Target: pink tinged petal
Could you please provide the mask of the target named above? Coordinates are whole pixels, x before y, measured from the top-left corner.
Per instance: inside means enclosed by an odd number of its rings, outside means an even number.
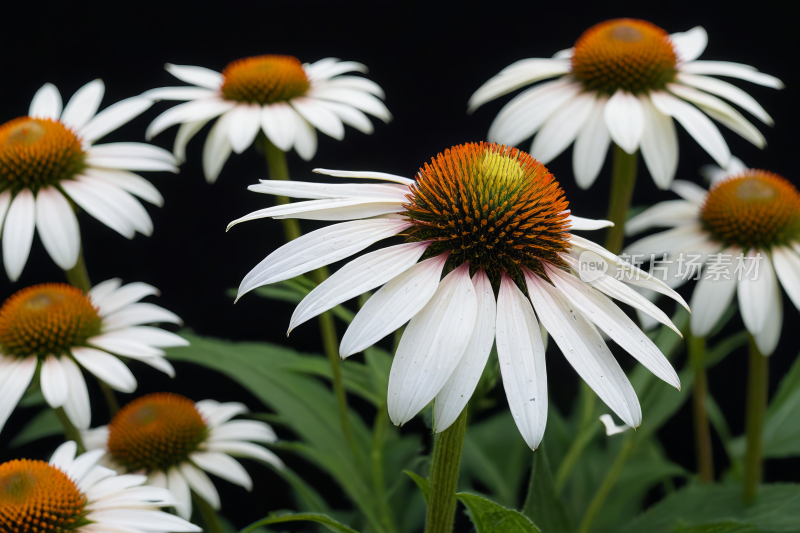
[[[80,236],[77,219],[72,207],[64,196],[51,185],[38,192],[36,199],[36,225],[43,244],[48,253],[57,265],[63,270],[68,270],[76,265],[80,249]]]
[[[497,116],[490,127],[487,137],[490,142],[498,142],[510,145],[515,145],[536,133],[548,118],[560,107],[582,92],[582,86],[571,81],[567,76],[557,80],[545,83],[526,90],[507,103]]]
[[[208,120],[199,120],[187,122],[181,124],[176,135],[173,150],[176,159],[180,164],[186,161],[186,148],[189,142],[207,123],[210,119]]]
[[[674,117],[690,134],[698,143],[705,150],[723,167],[727,166],[731,157],[729,149],[718,129],[704,114],[694,107],[664,91],[652,91],[649,95],[651,101],[658,110],[664,114]]]
[[[744,323],[748,331],[754,336],[759,334],[764,327],[770,307],[775,305],[775,287],[778,283],[775,272],[768,254],[761,250],[754,248],[745,253],[744,270],[741,274],[742,279],[738,281],[738,298],[740,311]],[[758,263],[757,276],[755,268],[749,272],[751,264]],[[733,258],[733,264],[736,265],[737,259]],[[738,271],[734,276],[739,276]]]
[[[247,442],[235,441],[214,441],[207,444],[208,451],[226,453],[233,456],[249,458],[264,462],[273,466],[278,469],[284,468],[283,462],[272,452],[261,446]]]
[[[282,195],[294,198],[321,199],[356,197],[368,197],[399,202],[407,202],[406,195],[411,193],[407,186],[392,184],[364,184],[360,183],[336,184],[291,181],[285,180],[260,180],[259,184],[249,186],[248,190],[259,193],[266,194]]]
[[[29,189],[22,189],[14,198],[9,207],[3,228],[2,241],[3,256],[6,273],[11,281],[16,281],[21,274],[29,255],[35,228],[35,202],[33,194]]]
[[[99,301],[94,301],[100,308],[99,315],[104,317],[122,309],[150,295],[160,295],[159,290],[151,285],[140,282],[134,282],[121,287],[117,287],[110,293],[106,295]]]
[[[609,100],[604,109],[604,118],[612,140],[628,154],[634,154],[638,148],[644,132],[644,112],[638,97],[619,88]]]
[[[116,187],[109,184],[105,189],[99,189],[93,186],[98,180],[92,177],[96,181],[74,180],[65,180],[60,183],[62,188],[70,198],[89,214],[107,226],[129,239],[133,238],[135,230],[130,220],[121,214],[118,207],[103,194],[108,187]]]
[[[149,182],[143,178],[135,174],[125,170],[109,169],[97,169],[89,168],[83,171],[86,176],[102,179],[112,184],[129,193],[160,207],[163,206],[163,197],[155,187]]]
[[[387,406],[390,418],[395,425],[404,425],[433,399],[447,382],[464,354],[475,326],[477,307],[475,289],[469,276],[469,263],[464,263],[442,279],[434,295],[420,311],[411,318],[396,351],[389,379]]]
[[[136,389],[137,385],[136,379],[124,363],[114,356],[102,351],[93,348],[85,347],[77,347],[71,349],[72,355],[79,364],[111,387],[122,392],[130,393]]]
[[[414,266],[430,244],[426,242],[419,243],[407,243],[379,250],[355,259],[337,271],[305,297],[297,307],[292,316],[288,332],[310,319],[344,302],[384,284]]]
[[[708,36],[706,31],[702,26],[697,26],[688,31],[684,32],[673,33],[669,37],[677,56],[679,62],[686,62],[693,61],[701,55],[707,46],[708,40]]]
[[[336,102],[318,99],[314,99],[314,105],[331,112],[343,123],[351,126],[366,134],[372,134],[374,131],[374,126],[368,117],[361,111],[351,106]]]
[[[104,94],[104,85],[102,81],[98,79],[90,82],[83,86],[74,94],[65,107],[61,116],[61,123],[74,131],[81,130],[97,112]]]
[[[87,386],[80,369],[70,357],[62,357],[60,360],[62,370],[69,384],[69,390],[68,395],[63,407],[67,415],[74,425],[80,430],[85,430],[89,428],[91,420],[91,411]]]
[[[213,400],[205,400],[196,402],[195,406],[203,416],[209,426],[215,427],[226,422],[235,416],[248,412],[247,408],[244,404],[237,402],[230,402],[220,403]]]
[[[614,223],[610,221],[601,219],[599,220],[591,219],[570,215],[567,220],[571,226],[570,230],[596,230],[608,227],[613,227]]]
[[[280,102],[275,104],[265,105],[261,108],[261,127],[269,140],[279,149],[284,152],[288,152],[294,143],[299,118],[294,110],[286,102]]]
[[[188,484],[183,476],[176,467],[171,467],[166,474],[166,488],[174,495],[177,502],[174,506],[177,513],[181,518],[188,520],[191,518],[192,511],[191,492]]]
[[[737,276],[733,273],[734,268],[732,266],[727,273],[728,280],[724,275],[715,280],[713,275],[709,277],[707,268],[694,288],[690,304],[692,311],[690,326],[692,335],[696,337],[706,337],[711,331],[725,312],[729,308],[735,294],[737,286]],[[735,257],[733,250],[729,249],[720,253]]]
[[[662,189],[667,189],[674,178],[677,169],[679,152],[677,132],[672,118],[658,110],[647,96],[643,95],[639,97],[644,117],[644,128],[640,144],[643,157],[650,173],[657,186]]]
[[[447,253],[422,261],[394,278],[373,294],[358,313],[343,336],[340,346],[340,355],[343,359],[372,345],[404,324],[421,311],[434,295],[439,284],[441,273],[447,258]]]
[[[157,88],[146,91],[140,96],[156,100],[184,100],[186,101],[213,98],[219,96],[220,91],[201,87],[164,87],[162,88]]]
[[[800,257],[795,251],[788,247],[784,246],[775,246],[772,251],[772,258],[778,279],[785,290],[796,307],[800,310]]]
[[[535,59],[520,60],[506,68],[498,74],[490,79],[479,88],[475,92],[469,99],[467,113],[472,113],[480,106],[503,95],[529,84],[545,79],[569,73],[571,69],[570,62],[556,59]]]
[[[50,354],[45,359],[41,366],[40,383],[43,395],[48,404],[53,408],[62,407],[67,400],[69,389],[69,382],[60,362],[54,355]]]
[[[0,379],[0,430],[2,429],[11,414],[16,407],[29,385],[33,377],[37,367],[37,360],[36,356],[30,356],[24,359],[14,361],[7,366],[3,368],[3,375]]]
[[[248,104],[240,103],[229,112],[229,121],[228,130],[229,140],[234,153],[241,154],[253,143],[260,129],[261,117],[261,105],[257,104]]]
[[[368,93],[345,88],[329,87],[314,88],[309,94],[309,97],[317,98],[336,102],[349,105],[359,110],[376,117],[387,123],[392,120],[392,115],[381,100]]]
[[[372,179],[390,181],[408,186],[415,183],[415,180],[396,175],[379,172],[363,171],[352,171],[332,170],[319,168],[315,168],[312,172],[324,175],[328,175],[336,177]]]
[[[590,93],[585,93],[577,96],[562,106],[550,116],[534,139],[531,149],[531,155],[545,165],[559,155],[573,142],[591,115],[596,105],[596,100],[594,95]]]
[[[217,510],[220,508],[220,502],[219,495],[212,482],[205,473],[188,462],[185,462],[180,465],[180,471],[186,480],[192,490],[193,490],[214,509]]]
[[[86,518],[99,526],[94,533],[104,532],[111,528],[124,528],[130,531],[138,531],[154,532],[169,531],[174,533],[193,532],[203,531],[199,527],[186,521],[179,517],[159,511],[134,509],[130,510],[115,509],[111,510],[96,511],[88,514]]]
[[[84,126],[77,132],[84,142],[91,143],[122,126],[151,107],[153,102],[148,99],[140,97],[131,97],[110,106],[96,115]]]
[[[46,83],[35,94],[30,106],[28,114],[31,118],[50,119],[58,122],[62,111],[62,101],[60,93],[54,85],[50,83]]]
[[[585,317],[593,322],[621,347],[629,353],[655,375],[675,388],[680,389],[680,381],[677,374],[669,362],[659,349],[617,305],[599,291],[581,280],[576,276],[545,264],[546,271],[554,285]]]
[[[259,421],[245,420],[236,420],[227,422],[216,427],[210,432],[207,442],[224,441],[247,441],[271,443],[277,442],[277,437],[274,431],[268,424]]]
[[[172,323],[182,325],[182,320],[175,314],[159,306],[149,303],[135,303],[127,306],[123,309],[107,315],[103,318],[103,331],[111,331],[120,328],[144,324],[165,323]]]
[[[679,71],[692,74],[718,75],[738,78],[760,85],[777,89],[784,89],[784,84],[778,78],[760,72],[753,67],[738,63],[718,61],[693,61],[679,66]]]
[[[67,441],[58,446],[51,457],[48,463],[49,464],[58,468],[63,471],[67,471],[75,459],[77,451],[77,444],[73,441]]]
[[[321,106],[316,105],[316,99],[305,97],[299,97],[291,100],[290,103],[295,110],[306,120],[315,127],[324,133],[338,140],[344,139],[344,128],[340,119],[331,111]]]
[[[316,130],[313,126],[303,119],[292,110],[294,114],[293,116],[295,123],[294,147],[300,157],[308,162],[315,155],[317,148],[317,137]]]
[[[171,74],[182,81],[193,85],[216,90],[220,88],[224,80],[222,74],[203,67],[166,64],[165,69]]]
[[[775,350],[779,341],[783,323],[783,301],[780,289],[776,283],[774,288],[774,292],[772,296],[773,302],[767,311],[767,315],[764,326],[761,332],[754,336],[755,343],[760,353],[764,356],[770,356]]]
[[[726,99],[749,112],[766,124],[772,126],[774,122],[772,118],[754,98],[739,88],[725,81],[710,77],[680,72],[676,76],[676,81],[716,95]]]
[[[490,354],[495,335],[497,308],[493,290],[484,270],[479,270],[472,279],[477,301],[477,313],[474,328],[464,354],[453,373],[437,395],[434,404],[434,432],[441,432],[448,428],[461,413],[475,390]]]
[[[86,339],[88,344],[115,354],[130,357],[135,357],[139,358],[144,357],[162,356],[166,353],[161,350],[152,347],[145,343],[133,339],[132,336],[127,334],[127,330],[117,330]]]
[[[530,302],[507,275],[503,272],[497,305],[497,347],[501,373],[508,403],[516,425],[528,446],[535,450],[542,441],[546,425],[548,404],[545,353],[539,325]]]
[[[194,452],[189,455],[190,460],[198,467],[225,480],[243,487],[248,491],[252,491],[252,479],[240,463],[228,455],[218,452]]]
[[[606,157],[611,139],[608,129],[605,124],[604,113],[607,97],[598,97],[595,102],[591,113],[576,138],[573,153],[573,165],[576,182],[581,189],[587,189],[593,184],[600,172]]]
[[[248,273],[243,280],[239,288],[237,299],[246,293],[260,286],[292,278],[320,267],[349,257],[378,241],[392,236],[411,225],[407,222],[385,219],[374,219],[346,222],[329,226],[304,235],[278,248]]]
[[[184,103],[171,108],[159,115],[148,127],[146,133],[146,139],[149,140],[161,132],[174,125],[182,123],[201,121],[208,121],[231,110],[236,106],[235,102],[228,101],[217,98],[197,100]]]
[[[113,278],[99,283],[89,290],[88,295],[95,305],[100,305],[103,301],[107,297],[118,289],[121,284],[121,280],[118,278]]]
[[[202,158],[204,174],[208,183],[214,183],[218,177],[224,165],[231,153],[232,149],[229,138],[229,130],[231,119],[230,113],[225,113],[218,119],[209,132],[204,146]]]

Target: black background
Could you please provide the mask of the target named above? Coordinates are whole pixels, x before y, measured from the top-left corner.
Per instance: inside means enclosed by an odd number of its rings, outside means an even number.
[[[797,182],[798,71],[796,18],[763,1],[741,10],[728,3],[527,2],[523,3],[349,2],[237,2],[205,3],[27,3],[12,10],[4,6],[0,62],[0,122],[24,115],[36,90],[45,82],[57,84],[65,103],[78,88],[92,79],[102,78],[107,87],[102,107],[154,87],[183,85],[162,68],[165,63],[206,66],[219,72],[231,59],[273,53],[294,55],[306,63],[330,56],[362,62],[371,69],[367,76],[383,87],[394,119],[388,126],[375,119],[375,133],[369,137],[348,127],[343,142],[320,135],[318,152],[311,163],[289,154],[290,173],[295,180],[319,179],[309,171],[316,167],[382,171],[412,177],[421,164],[451,145],[483,139],[491,122],[510,96],[486,104],[470,117],[465,113],[468,98],[483,82],[517,59],[548,56],[572,45],[583,30],[602,20],[626,16],[650,20],[671,33],[702,25],[709,32],[709,45],[702,58],[741,62],[782,79],[788,88],[781,91],[734,81],[757,99],[776,120],[773,129],[748,116],[763,132],[770,146],[762,151],[721,126],[732,152],[750,166],[769,169]],[[227,294],[255,264],[283,242],[279,222],[270,220],[251,221],[225,233],[227,222],[272,203],[272,198],[246,191],[246,186],[265,176],[263,159],[253,148],[229,158],[216,185],[204,182],[200,160],[207,128],[191,142],[180,174],[143,173],[166,197],[163,209],[147,205],[156,227],[152,236],[127,240],[84,213],[79,219],[87,264],[93,283],[113,277],[150,283],[163,290],[161,298],[151,300],[181,315],[187,326],[204,335],[241,340],[269,340],[309,352],[322,351],[315,326],[307,325],[287,341],[284,334],[293,307],[249,295],[234,306]],[[159,390],[174,390],[195,399],[243,400],[256,412],[265,408],[230,381],[202,368],[180,364],[174,381],[138,363],[131,364],[140,384],[137,394]],[[251,494],[218,479],[225,513],[240,527],[272,510],[293,506],[283,483],[264,468],[248,463],[256,484]],[[747,354],[742,349],[710,372],[710,388],[736,434],[742,433]],[[591,190],[582,192],[573,183],[570,148],[548,166],[564,187],[575,214],[599,219],[605,215],[609,186],[609,163]],[[688,405],[659,432],[670,458],[689,469],[694,469],[691,422]],[[26,285],[65,279],[36,237],[28,263],[19,282],[0,281],[0,297],[5,298]],[[795,333],[800,320],[797,310],[786,298],[783,336],[770,362],[770,385],[772,392],[793,361],[800,346]],[[547,356],[551,400],[564,412],[571,410],[578,384],[576,375],[553,346]],[[6,444],[32,412],[18,411],[0,435],[0,460],[23,456],[45,458],[59,442],[52,438],[23,449],[8,450]],[[698,167],[714,162],[679,126],[680,161],[677,177],[700,183]],[[102,141],[143,141],[146,124],[173,103],[160,103]],[[642,205],[676,197],[656,189],[642,162],[633,204]],[[798,461],[767,462],[766,475],[769,481],[798,481]],[[334,505],[345,507],[346,503],[323,476],[318,484]],[[155,138],[154,143],[171,150],[175,132],[175,127]],[[99,397],[93,398],[95,425],[107,423]],[[717,467],[725,466],[724,451],[715,440]],[[308,478],[316,475],[314,469],[288,461]],[[507,409],[500,384],[493,393]],[[420,421],[411,422],[408,430],[425,431]],[[730,332],[742,327],[738,316],[729,325]],[[621,356],[623,367],[632,368],[631,359]],[[317,226],[303,222],[305,232]]]

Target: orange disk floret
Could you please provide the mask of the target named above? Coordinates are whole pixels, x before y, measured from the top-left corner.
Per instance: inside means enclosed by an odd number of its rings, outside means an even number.
[[[265,104],[288,100],[306,93],[310,87],[310,83],[300,61],[293,56],[271,55],[263,55],[237,60],[232,62],[226,66],[222,73],[224,80],[221,90],[224,97],[229,100],[252,103]]]
[[[24,188],[30,188],[35,192],[44,187],[58,183],[62,180],[72,178],[85,168],[85,154],[82,149],[80,139],[71,131],[58,121],[26,117],[22,117],[10,121],[0,126],[0,192],[9,189],[15,193]]]
[[[75,483],[60,470],[43,461],[35,461],[23,459],[11,461],[0,465],[0,531],[11,533],[66,533],[84,524],[86,498],[79,490]]]
[[[600,23],[586,30],[576,42],[572,59],[572,71],[575,78],[581,82],[587,90],[596,91],[609,95],[620,89],[636,94],[664,88],[666,84],[674,80],[677,60],[676,54],[668,34],[662,29],[646,21],[634,19],[616,19]]]
[[[419,171],[416,182],[412,185],[406,214],[415,225],[408,232],[411,241],[433,241],[427,253],[433,255],[449,252],[454,265],[469,261],[473,271],[481,267],[494,278],[504,271],[513,276],[519,276],[521,266],[525,266],[546,278],[541,261],[566,266],[558,254],[569,250],[567,201],[558,183],[547,169],[528,154],[517,149],[483,142],[458,145],[437,155]]]
[[[109,425],[108,448],[112,456],[130,471],[144,469],[149,472],[156,470],[164,471],[187,460],[190,453],[194,452],[207,436],[206,424],[192,401],[180,395],[169,393],[154,393],[139,398],[128,404],[119,411]]]
[[[48,283],[22,289],[7,299],[0,308],[0,346],[5,354],[22,356],[35,355],[43,357],[49,354],[58,355],[68,352],[71,347],[84,345],[86,340],[100,332],[102,322],[97,310],[88,297],[81,290],[66,284]]]
[[[754,247],[764,249],[768,249],[776,245],[785,245],[800,238],[800,194],[793,184],[781,176],[764,170],[748,169],[738,176],[730,177],[718,183],[709,191],[701,211],[701,219],[704,226],[714,237],[727,245],[737,245],[745,251]]]

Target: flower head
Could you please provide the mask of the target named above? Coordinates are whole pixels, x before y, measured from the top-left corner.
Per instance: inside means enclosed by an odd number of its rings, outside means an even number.
[[[219,117],[206,140],[203,157],[204,174],[209,182],[215,182],[231,152],[241,153],[253,143],[260,131],[279,149],[285,152],[294,148],[303,159],[309,160],[315,155],[317,147],[316,129],[338,140],[344,138],[344,123],[370,135],[374,127],[365,112],[388,122],[392,117],[380,99],[385,95],[380,87],[366,78],[341,75],[350,71],[367,72],[365,65],[329,58],[310,64],[303,64],[293,56],[263,55],[236,60],[230,63],[219,73],[201,67],[168,65],[167,70],[176,77],[195,86],[152,89],[143,95],[148,98],[189,101],[166,111],[152,122],[146,134],[151,138],[174,124],[182,124],[176,137],[174,151],[177,159],[184,160],[186,144],[210,120]]]
[[[514,63],[489,80],[473,94],[469,102],[469,111],[523,86],[553,77],[560,78],[525,90],[502,109],[489,130],[489,140],[515,145],[535,134],[530,154],[545,164],[560,154],[574,141],[573,166],[578,186],[589,188],[600,173],[611,140],[630,155],[640,149],[652,177],[659,188],[668,189],[674,177],[678,161],[678,141],[673,119],[678,121],[697,142],[724,168],[731,158],[728,146],[711,118],[720,122],[757,146],[764,148],[766,141],[760,132],[735,109],[717,97],[724,98],[754,115],[766,124],[772,125],[772,119],[754,99],[737,87],[708,75],[728,76],[779,89],[784,87],[780,80],[738,63],[697,60],[707,45],[707,34],[702,27],[670,35],[650,22],[625,18],[602,22],[585,31],[572,48],[558,53],[551,59],[526,59]]]
[[[190,488],[218,510],[220,506],[219,495],[204,470],[250,490],[253,482],[248,473],[231,455],[262,460],[276,468],[283,468],[281,460],[270,451],[251,442],[274,442],[278,439],[269,424],[257,421],[229,419],[247,411],[244,405],[237,403],[223,403],[207,400],[196,403],[180,395],[169,393],[156,393],[141,397],[128,404],[117,413],[109,425],[84,432],[84,441],[89,449],[105,450],[105,463],[121,471],[147,474],[149,485],[165,487],[174,493],[178,501],[175,507],[179,515],[189,519],[192,509]]]
[[[200,528],[182,519],[160,511],[159,507],[175,506],[176,500],[169,491],[159,488],[140,488],[147,478],[140,476],[116,476],[116,472],[100,466],[95,466],[101,454],[90,452],[75,459],[76,447],[75,442],[66,442],[57,449],[50,462],[23,459],[10,461],[0,465],[0,530],[17,533],[36,533],[44,531],[54,533],[88,533],[129,528],[142,528],[154,533],[181,532],[199,532]]]
[[[629,426],[637,427],[642,419],[636,394],[595,328],[595,324],[658,376],[678,388],[677,374],[651,341],[604,293],[643,310],[674,328],[667,316],[614,276],[623,269],[640,274],[633,282],[683,300],[664,284],[572,232],[605,227],[609,223],[571,216],[562,188],[546,168],[522,151],[492,144],[473,143],[456,146],[435,157],[419,171],[415,179],[375,172],[315,171],[333,176],[382,180],[383,184],[338,184],[268,181],[249,187],[253,191],[311,199],[257,211],[230,224],[263,217],[290,217],[341,222],[305,235],[275,250],[246,276],[239,288],[239,296],[261,285],[288,279],[354,255],[380,240],[401,234],[407,242],[368,253],[346,264],[316,288],[298,305],[289,325],[290,331],[309,319],[360,294],[378,289],[359,311],[341,341],[340,354],[344,358],[365,349],[408,322],[396,352],[389,381],[388,411],[393,423],[403,425],[433,399],[435,431],[443,431],[458,417],[475,389],[496,338],[506,396],[518,427],[531,449],[537,447],[543,435],[547,412],[547,381],[540,321],[578,373]],[[605,263],[607,269],[586,283],[577,275],[586,253]]]
[[[62,111],[61,95],[52,84],[45,84],[35,95],[28,114],[0,125],[0,226],[3,236],[2,246],[5,269],[12,282],[19,278],[29,255],[35,227],[50,257],[64,270],[72,269],[77,262],[81,246],[79,227],[71,202],[127,238],[133,238],[135,231],[148,235],[152,232],[152,221],[134,195],[160,206],[164,199],[150,183],[129,171],[148,170],[164,170],[177,172],[176,161],[170,153],[156,147],[139,143],[116,143],[93,145],[95,141],[137,116],[152,105],[152,101],[143,97],[128,98],[97,113],[104,90],[103,82],[96,80],[80,88]]]
[[[88,294],[70,285],[55,283],[42,284],[22,289],[7,299],[0,309],[0,430],[39,370],[41,390],[47,403],[54,408],[62,407],[77,428],[89,428],[91,416],[88,394],[80,366],[115,389],[129,393],[136,389],[137,383],[132,373],[116,355],[138,360],[173,376],[175,371],[163,355],[162,347],[186,345],[186,341],[177,335],[157,328],[141,325],[162,322],[180,323],[180,319],[171,312],[149,303],[137,303],[140,299],[158,292],[154,287],[141,283],[133,283],[123,286],[117,278],[96,285]]]
[[[737,294],[744,323],[762,354],[769,355],[775,350],[780,337],[783,313],[780,286],[782,285],[795,305],[800,309],[800,193],[793,184],[781,176],[765,170],[745,168],[735,157],[729,173],[718,168],[711,172],[715,179],[708,191],[687,181],[675,180],[672,189],[684,199],[659,203],[629,220],[626,226],[626,233],[634,234],[656,226],[667,226],[673,229],[646,237],[629,245],[625,251],[631,254],[668,254],[667,261],[675,264],[690,254],[697,255],[698,266],[704,266],[702,273],[686,268],[682,275],[672,268],[668,283],[675,288],[694,276],[699,281],[691,300],[692,309],[691,328],[694,335],[704,337],[710,333]]]

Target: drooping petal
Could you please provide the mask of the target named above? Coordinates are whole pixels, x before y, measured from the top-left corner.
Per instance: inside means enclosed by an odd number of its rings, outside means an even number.
[[[322,132],[338,140],[344,139],[344,127],[340,119],[331,111],[317,104],[315,99],[306,97],[300,97],[291,99],[290,103],[295,110],[307,121]]]
[[[80,234],[77,219],[72,207],[64,196],[55,187],[50,186],[40,189],[36,197],[36,226],[43,244],[48,253],[57,265],[63,270],[68,270],[76,265],[80,251]]]
[[[746,110],[758,118],[766,124],[771,126],[775,123],[770,116],[758,102],[751,96],[736,86],[722,80],[705,76],[679,72],[676,76],[676,81],[716,95],[726,99]]]
[[[337,177],[373,179],[390,181],[402,184],[408,186],[416,182],[414,180],[400,176],[380,172],[362,171],[351,171],[333,170],[318,168],[313,169],[314,174],[315,173]]]
[[[354,76],[340,76],[326,81],[325,85],[329,87],[338,87],[364,91],[372,94],[380,98],[385,98],[385,94],[381,87],[376,83],[366,78]]]
[[[784,84],[776,77],[759,72],[753,67],[737,63],[720,61],[691,61],[680,66],[679,71],[694,74],[717,75],[734,77],[760,85],[777,89],[784,89]]]
[[[16,281],[21,274],[29,255],[35,228],[35,202],[33,194],[29,189],[22,189],[14,198],[9,207],[3,227],[2,240],[3,259],[6,272],[11,281]]]
[[[763,327],[760,333],[754,336],[755,343],[760,353],[764,356],[770,356],[775,350],[779,341],[783,323],[783,302],[779,286],[775,284],[772,297],[772,303],[767,312],[767,316]]]
[[[261,110],[261,127],[269,140],[278,148],[284,152],[288,152],[294,144],[298,118],[296,113],[287,102],[278,102],[273,104],[264,105]]]
[[[518,61],[506,68],[497,75],[491,78],[475,91],[469,100],[467,113],[472,113],[483,104],[526,85],[545,79],[566,74],[572,69],[569,62],[557,59],[541,59],[537,58]]]
[[[37,367],[37,356],[30,356],[24,359],[15,361],[3,369],[3,375],[0,379],[0,430],[3,428],[8,418],[16,407],[29,385],[33,377]]]
[[[300,157],[307,161],[313,158],[317,149],[317,140],[316,129],[304,119],[298,115],[292,110],[295,123],[295,130],[294,147]]]
[[[611,139],[604,117],[604,110],[608,99],[604,96],[596,99],[592,112],[586,121],[581,131],[578,133],[573,151],[573,165],[576,182],[581,189],[587,189],[593,184],[600,172],[606,157]]]
[[[220,403],[213,400],[205,400],[196,402],[195,406],[204,417],[209,427],[215,427],[226,422],[235,416],[241,414],[246,413],[248,410],[244,404],[237,402],[230,402]]]
[[[181,473],[186,480],[190,488],[196,492],[201,498],[211,505],[213,509],[218,510],[220,507],[220,502],[219,495],[213,483],[204,472],[188,462],[183,462],[179,468]]]
[[[267,424],[263,422],[250,420],[237,420],[226,422],[214,428],[209,433],[208,442],[223,441],[231,441],[235,440],[272,443],[278,441],[277,436],[272,428]]]
[[[122,392],[130,393],[136,389],[137,385],[136,379],[124,363],[114,356],[102,351],[93,348],[85,347],[76,347],[71,349],[72,356],[76,359],[79,364],[111,387]]]
[[[148,181],[134,173],[125,170],[111,169],[99,169],[89,168],[84,170],[85,175],[96,178],[105,180],[129,193],[160,207],[163,205],[164,198],[157,189]]]
[[[52,83],[46,83],[35,94],[29,109],[28,116],[33,118],[48,119],[58,121],[62,111],[62,101],[60,93]]]
[[[153,120],[146,130],[146,139],[150,140],[156,135],[170,127],[177,124],[192,122],[207,121],[224,114],[236,107],[236,103],[231,101],[224,100],[217,98],[195,100],[178,105],[167,110]]]
[[[176,467],[171,467],[166,474],[166,487],[175,497],[177,504],[174,506],[177,513],[182,519],[189,520],[191,517],[192,511],[191,492],[188,484],[183,476]]]
[[[118,330],[89,338],[86,342],[90,345],[122,356],[139,358],[144,357],[163,356],[165,351],[152,347],[145,343],[133,339],[129,336],[125,334],[127,330]]]
[[[403,201],[365,196],[367,197],[358,197],[333,198],[283,204],[253,212],[229,223],[228,230],[235,225],[243,222],[263,218],[291,218],[311,220],[328,220],[332,221],[362,219],[381,215],[397,213],[403,210]]]
[[[753,335],[757,335],[762,331],[771,306],[775,304],[775,287],[777,283],[776,274],[768,254],[761,250],[752,247],[745,255],[743,261],[744,271],[740,274],[742,278],[738,282],[738,296],[739,306],[743,321],[748,331]]]
[[[79,180],[63,180],[60,185],[70,198],[89,214],[104,224],[128,239],[132,239],[138,226],[142,229],[152,228],[152,222],[143,207],[131,196],[111,183],[96,177],[83,176]],[[134,220],[138,221],[135,227]]]
[[[238,154],[243,153],[253,142],[261,127],[261,105],[256,103],[252,104],[247,104],[241,103],[228,112],[230,122],[228,128],[229,140],[233,151]]]
[[[204,146],[202,158],[204,174],[208,183],[214,183],[218,177],[224,165],[232,151],[232,147],[230,143],[229,129],[231,120],[229,113],[224,113],[216,122],[210,130]]]
[[[308,96],[332,101],[348,105],[374,116],[387,123],[392,120],[392,115],[381,100],[370,94],[363,92],[350,89],[335,87],[321,87],[308,92]]]
[[[399,202],[407,202],[406,195],[411,194],[408,186],[393,184],[368,184],[358,183],[336,184],[305,182],[282,180],[260,180],[259,184],[249,186],[248,190],[258,193],[280,195],[296,198],[313,199],[321,199],[359,197],[370,197]]]
[[[99,78],[88,83],[82,87],[74,94],[65,107],[61,116],[61,120],[62,124],[75,131],[81,130],[97,112],[104,94],[104,84]]]
[[[159,306],[149,303],[137,303],[131,304],[120,310],[106,315],[103,319],[103,331],[110,331],[125,327],[166,322],[181,325],[183,324],[182,320],[175,314]]]
[[[194,452],[189,455],[190,460],[196,465],[202,469],[230,482],[243,487],[249,491],[252,490],[252,479],[241,464],[227,454],[216,452]]]
[[[151,285],[140,282],[133,282],[121,287],[117,287],[110,293],[106,295],[100,300],[95,302],[100,308],[99,313],[102,318],[122,309],[129,305],[138,301],[147,296],[159,294],[159,290]]]
[[[542,164],[546,164],[559,155],[573,142],[591,115],[596,106],[596,100],[594,95],[590,93],[583,93],[570,100],[562,106],[548,118],[539,132],[534,138],[530,154]]]
[[[41,366],[40,382],[42,393],[47,403],[54,409],[63,406],[67,400],[70,386],[66,375],[58,358],[51,354],[46,357]]]
[[[180,87],[165,87],[152,89],[144,92],[141,96],[150,98],[156,100],[171,100],[184,101],[205,99],[217,97],[220,91],[201,87],[188,87],[182,86]]]
[[[224,80],[221,74],[212,70],[203,67],[166,64],[165,69],[171,74],[182,81],[194,85],[211,89],[219,89]]]
[[[374,131],[374,126],[368,117],[361,111],[351,106],[337,102],[315,99],[315,105],[333,113],[342,123],[353,127],[366,134],[372,134]]]
[[[250,458],[264,462],[273,466],[278,469],[284,468],[284,465],[280,458],[272,452],[261,446],[249,442],[235,441],[214,441],[207,444],[207,450],[214,452],[226,453],[233,456]]]
[[[674,123],[671,117],[663,113],[656,108],[648,97],[643,95],[639,99],[644,117],[644,129],[641,141],[642,154],[649,171],[657,186],[662,189],[668,189],[674,177],[677,169],[679,151],[677,134]]]
[[[60,361],[63,371],[69,384],[69,390],[67,399],[63,407],[67,415],[75,426],[80,430],[85,430],[89,428],[91,421],[91,410],[87,386],[83,376],[79,368],[70,357],[62,357]]]
[[[190,140],[207,124],[210,119],[205,120],[196,120],[182,123],[179,128],[175,138],[173,152],[176,159],[180,164],[186,161],[186,148]]]
[[[571,230],[585,230],[590,231],[614,226],[613,222],[606,220],[601,220],[589,219],[572,215],[570,215],[568,219]]]
[[[772,252],[772,258],[778,279],[791,300],[798,309],[800,309],[800,257],[795,251],[788,247],[784,246],[774,246]]]
[[[107,297],[115,292],[120,286],[122,282],[119,278],[113,278],[99,283],[93,287],[88,291],[88,295],[95,305],[100,305]]]
[[[696,337],[706,337],[712,330],[730,305],[736,292],[737,279],[731,267],[728,272],[716,279],[716,275],[710,275],[707,266],[701,278],[694,288],[690,304],[692,311],[690,326],[692,335]],[[723,256],[734,254],[730,248],[722,252]]]
[[[48,463],[52,466],[57,467],[63,471],[68,469],[74,460],[77,452],[77,444],[73,441],[67,441],[58,446],[51,457]]]
[[[638,148],[644,131],[644,113],[641,102],[634,95],[619,88],[609,100],[604,109],[604,118],[612,140],[628,154],[634,154]]]

